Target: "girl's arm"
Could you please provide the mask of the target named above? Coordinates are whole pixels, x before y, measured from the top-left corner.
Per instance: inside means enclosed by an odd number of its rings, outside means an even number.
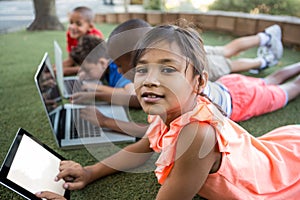
[[[209,173],[217,171],[221,158],[221,153],[218,151],[216,138],[214,129],[209,125],[204,123],[192,123],[183,128],[180,134],[177,145],[176,158],[173,168],[168,177],[160,189],[157,196],[157,200],[168,199],[176,199],[180,200],[185,199],[192,199],[196,195],[203,185],[206,180]]]
[[[129,135],[140,138],[142,138],[146,132],[147,128],[148,128],[148,124],[144,124],[140,123],[138,124],[134,122],[129,122],[125,121],[117,120],[113,118],[107,117],[100,112],[95,106],[89,106],[81,110],[80,115],[83,119],[84,119],[90,122],[96,126],[105,127],[115,131]]]
[[[88,184],[96,180],[109,175],[116,173],[120,171],[124,171],[135,168],[143,164],[150,158],[152,154],[152,150],[149,143],[148,138],[143,138],[137,142],[126,147],[115,154],[111,156],[100,162],[90,166],[83,167],[79,164],[75,162],[71,161],[62,161],[60,167],[60,172],[57,177],[57,181],[58,180],[63,178],[66,182],[63,187],[71,190],[82,189]]]

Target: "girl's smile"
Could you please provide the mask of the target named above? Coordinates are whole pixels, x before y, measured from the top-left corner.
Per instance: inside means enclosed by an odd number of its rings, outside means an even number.
[[[150,92],[145,92],[141,94],[141,96],[144,102],[149,103],[153,103],[157,102],[163,98],[164,98],[164,95],[162,95]]]

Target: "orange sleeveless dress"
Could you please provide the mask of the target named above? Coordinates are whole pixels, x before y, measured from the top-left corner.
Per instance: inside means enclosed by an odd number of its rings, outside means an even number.
[[[206,98],[200,97],[194,110],[184,114],[172,122],[169,129],[158,116],[149,116],[148,119],[151,124],[147,132],[150,143],[150,147],[155,151],[161,153],[156,163],[157,167],[155,171],[159,183],[163,184],[173,167],[176,150],[176,143],[181,130],[186,125],[192,122],[198,121],[207,123],[214,127],[220,152],[222,153],[222,161],[219,171],[213,174],[209,174],[205,183],[198,193],[201,196],[208,199],[231,199],[256,199],[292,200],[300,198],[300,125],[291,125],[278,128],[260,137],[256,138],[250,134],[240,126],[221,114],[214,105],[209,102]]]

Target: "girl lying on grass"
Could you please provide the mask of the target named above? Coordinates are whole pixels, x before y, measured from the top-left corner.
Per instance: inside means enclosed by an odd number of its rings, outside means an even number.
[[[205,69],[206,61],[202,40],[196,31],[180,20],[177,25],[165,25],[157,27],[148,32],[143,39],[139,41],[133,60],[135,71],[134,83],[137,96],[143,109],[149,116],[150,125],[145,136],[137,142],[126,147],[117,153],[93,165],[84,167],[72,161],[61,161],[60,172],[57,176],[57,180],[65,179],[64,187],[71,190],[82,189],[88,184],[103,177],[140,166],[151,156],[152,152],[159,152],[160,156],[156,162],[157,167],[155,171],[158,181],[162,185],[158,192],[156,199],[191,199],[197,194],[208,199],[297,199],[300,189],[300,172],[297,167],[300,163],[300,125],[291,125],[278,128],[260,137],[255,138],[240,126],[223,115],[222,111],[206,97],[202,95],[208,79],[208,75]],[[48,192],[41,192],[36,195],[41,198],[54,199],[64,199],[58,195]],[[72,176],[72,182],[67,181]]]

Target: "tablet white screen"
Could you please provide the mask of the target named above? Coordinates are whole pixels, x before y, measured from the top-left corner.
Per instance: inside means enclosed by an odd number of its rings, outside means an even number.
[[[56,183],[54,180],[56,176],[59,172],[59,165],[61,160],[37,143],[32,139],[26,135],[23,135],[22,139],[13,161],[7,177],[8,179],[34,194],[41,191],[51,191],[60,195],[64,195],[65,190],[62,186],[64,182],[63,179]]]

